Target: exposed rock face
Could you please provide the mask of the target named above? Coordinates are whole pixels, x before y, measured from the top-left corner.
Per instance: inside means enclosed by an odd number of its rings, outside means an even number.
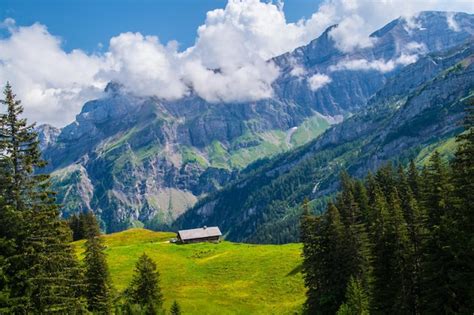
[[[460,124],[466,102],[474,100],[474,42],[470,40],[467,44],[446,52],[430,55],[404,69],[386,83],[385,87],[372,98],[366,108],[343,122],[331,128],[308,145],[282,155],[262,165],[258,165],[240,174],[234,184],[205,198],[179,218],[175,223],[176,228],[218,224],[228,240],[239,241],[275,243],[293,242],[298,240],[299,206],[305,197],[310,197],[319,212],[323,210],[326,198],[335,192],[338,187],[338,173],[344,169],[354,176],[362,177],[389,161],[406,162],[411,158],[419,161],[422,149],[428,147],[432,150],[453,139],[461,131]],[[419,74],[424,80],[413,79],[413,73]]]
[[[43,152],[49,145],[55,144],[58,137],[60,133],[60,129],[59,129],[47,124],[38,125],[35,129],[38,134],[38,137],[40,148]]]
[[[213,192],[237,177],[238,171],[257,159],[277,154],[310,141],[343,116],[349,116],[360,109],[388,80],[399,72],[403,65],[398,59],[408,54],[421,55],[460,44],[473,35],[474,16],[465,14],[456,14],[459,30],[455,31],[448,28],[445,13],[427,12],[420,15],[417,28],[409,29],[405,21],[399,18],[373,34],[374,46],[346,53],[337,49],[331,37],[331,28],[311,43],[272,60],[281,70],[281,76],[273,83],[274,97],[256,102],[224,104],[211,104],[194,95],[172,102],[165,101],[152,97],[139,97],[125,92],[118,84],[109,83],[104,98],[86,103],[74,122],[62,129],[54,143],[52,133],[42,132],[44,155],[49,162],[48,171],[53,172],[55,187],[72,187],[68,192],[60,195],[60,202],[65,204],[64,214],[89,209],[98,212],[109,232],[123,229],[140,221],[157,226],[170,223],[200,197]],[[317,89],[311,85],[311,77],[316,74],[327,75],[330,79]],[[402,93],[406,86],[417,83],[416,79],[399,86],[391,82],[393,90]],[[347,69],[347,64],[355,63],[366,65],[364,69]],[[363,133],[365,126],[351,126],[353,132]],[[385,71],[373,70],[373,62],[380,68],[381,63]],[[425,74],[420,74],[423,78],[430,77],[429,68]]]

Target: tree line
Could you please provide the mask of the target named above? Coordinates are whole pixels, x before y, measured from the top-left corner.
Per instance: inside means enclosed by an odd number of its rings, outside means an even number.
[[[458,146],[452,161],[446,163],[436,151],[425,166],[419,170],[413,161],[406,168],[389,164],[381,168],[374,174],[368,174],[364,180],[353,179],[345,172],[341,174],[341,189],[337,196],[327,207],[327,211],[321,215],[312,215],[309,202],[304,201],[301,222],[301,239],[303,243],[303,271],[307,294],[305,313],[313,314],[472,314],[474,309],[474,107],[472,102],[468,105],[464,122],[465,131],[456,137]]]
[[[46,163],[42,160],[37,135],[34,130],[34,124],[28,124],[27,120],[21,117],[23,110],[21,103],[14,95],[11,86],[7,82],[0,108],[0,314],[112,314],[164,314],[162,293],[159,282],[159,274],[156,264],[144,253],[137,261],[132,281],[123,294],[118,294],[113,288],[106,260],[105,247],[97,220],[91,212],[73,216],[68,222],[60,218],[60,208],[55,201],[55,194],[50,188],[49,176],[40,172]],[[80,262],[71,244],[72,239],[85,239],[85,247],[84,260]],[[181,314],[179,304],[175,301],[170,310],[170,314]]]

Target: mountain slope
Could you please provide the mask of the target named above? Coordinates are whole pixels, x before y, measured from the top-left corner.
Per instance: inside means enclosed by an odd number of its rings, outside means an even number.
[[[327,199],[337,189],[338,175],[342,169],[347,169],[351,175],[361,176],[391,160],[405,162],[410,158],[416,158],[425,147],[446,141],[461,131],[459,122],[463,114],[463,104],[474,96],[474,43],[470,41],[464,45],[443,53],[430,55],[405,68],[388,82],[370,101],[366,109],[328,130],[316,140],[301,148],[280,156],[260,166],[249,167],[237,182],[203,200],[177,220],[176,227],[198,226],[218,224],[230,240],[257,242],[282,243],[297,240],[299,205],[305,197],[310,197],[317,211],[321,211]]]
[[[256,102],[227,104],[209,103],[194,95],[170,102],[151,97],[139,97],[126,92],[119,84],[109,83],[103,98],[86,103],[74,122],[61,130],[55,141],[44,144],[44,156],[49,162],[48,172],[52,172],[55,189],[59,190],[58,201],[64,205],[63,214],[91,209],[97,213],[108,232],[145,224],[156,228],[172,222],[202,197],[214,192],[236,178],[239,171],[258,159],[273,156],[311,141],[329,127],[363,108],[366,101],[409,62],[429,52],[445,49],[459,44],[472,37],[474,26],[474,16],[461,13],[455,15],[459,30],[450,29],[444,12],[425,12],[420,14],[415,27],[403,19],[397,19],[373,34],[373,46],[348,52],[340,52],[331,36],[334,26],[309,44],[272,60],[281,70],[280,77],[273,83],[274,97]],[[404,80],[405,85],[416,83],[417,79]],[[404,91],[395,82],[392,89]],[[325,84],[316,82],[318,78],[326,78]]]
[[[160,282],[164,299],[164,308],[169,309],[174,300],[178,301],[184,314],[294,314],[300,311],[305,299],[305,290],[301,273],[299,272],[301,263],[301,244],[278,245],[254,245],[223,242],[216,244],[204,243],[184,245],[171,244],[166,242],[176,234],[149,231],[141,229],[132,229],[126,231],[104,236],[108,264],[114,286],[120,293],[126,288],[132,277],[135,263],[144,252],[156,262],[160,273]],[[76,250],[82,257],[84,241],[74,242]]]

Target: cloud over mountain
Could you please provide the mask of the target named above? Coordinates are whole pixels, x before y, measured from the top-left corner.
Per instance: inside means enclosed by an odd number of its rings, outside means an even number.
[[[258,0],[230,0],[225,8],[208,11],[204,24],[198,28],[195,45],[179,52],[177,42],[161,43],[158,37],[134,33],[123,33],[111,38],[107,52],[99,54],[88,54],[80,50],[65,52],[58,37],[49,33],[46,26],[38,23],[28,26],[17,26],[13,20],[7,19],[0,26],[8,31],[9,36],[0,40],[0,82],[11,81],[18,95],[24,102],[27,116],[31,119],[61,125],[71,121],[86,100],[99,97],[108,81],[114,80],[140,95],[152,95],[168,100],[179,99],[193,91],[209,102],[228,102],[251,101],[271,97],[273,93],[271,85],[278,76],[279,70],[269,59],[305,44],[319,35],[331,24],[340,24],[329,33],[339,50],[347,51],[372,45],[374,40],[368,37],[371,32],[398,16],[406,16],[407,25],[416,25],[411,18],[416,12],[423,10],[474,11],[469,1],[414,1],[326,0],[312,16],[292,24],[287,21],[283,9],[283,2],[262,2]],[[348,60],[346,64],[335,65],[333,70],[366,68],[381,71],[389,71],[397,64],[404,64],[416,59],[416,52],[404,54],[401,60],[380,60],[375,64],[357,60]],[[327,77],[307,78],[317,90]],[[454,30],[457,26],[455,13],[449,13],[446,22]],[[300,71],[293,75],[304,76],[304,68]]]

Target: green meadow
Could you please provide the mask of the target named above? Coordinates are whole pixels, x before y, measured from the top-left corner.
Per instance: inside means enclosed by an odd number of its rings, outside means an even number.
[[[176,299],[181,306],[184,314],[291,314],[300,313],[305,297],[305,290],[301,273],[301,244],[273,245],[259,245],[232,243],[224,241],[218,244],[206,243],[179,245],[167,242],[170,238],[175,237],[175,233],[155,232],[143,229],[131,229],[123,232],[103,236],[107,247],[106,252],[113,284],[118,292],[122,292],[130,282],[135,264],[140,255],[145,252],[157,263],[160,274],[161,285],[165,300],[165,308],[169,310],[171,303]],[[82,259],[84,240],[73,243],[79,255]]]

